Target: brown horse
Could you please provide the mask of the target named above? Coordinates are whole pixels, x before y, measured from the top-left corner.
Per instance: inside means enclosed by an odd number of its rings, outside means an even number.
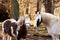
[[[3,36],[3,40],[12,40],[10,39],[6,39],[6,34],[10,35],[12,37],[16,37],[16,40],[18,40],[22,38],[25,39],[27,34],[27,30],[24,17],[22,17],[24,16],[20,17],[18,21],[17,21],[13,19],[8,19],[3,22],[2,25]]]
[[[15,37],[16,35],[16,30],[18,26],[15,19],[9,19],[5,20],[2,24],[2,28],[3,36],[2,40],[7,40],[11,40],[11,37]],[[7,34],[11,36],[10,39],[9,38],[7,39],[6,36]]]

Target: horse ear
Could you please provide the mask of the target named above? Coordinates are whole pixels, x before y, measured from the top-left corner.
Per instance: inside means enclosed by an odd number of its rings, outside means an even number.
[[[40,12],[38,11],[36,12],[40,14]]]

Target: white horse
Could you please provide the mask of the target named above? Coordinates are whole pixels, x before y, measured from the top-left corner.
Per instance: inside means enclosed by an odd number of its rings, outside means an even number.
[[[49,13],[41,12],[40,15],[40,19],[41,21],[40,22],[45,24],[46,27],[48,31],[49,35],[50,35],[52,36],[52,40],[59,40],[60,30],[60,18],[53,15]],[[35,22],[37,22],[36,20]],[[36,26],[36,25],[35,24],[35,26]]]
[[[34,28],[38,27],[40,23],[41,19],[40,20],[41,15],[40,17],[40,12],[37,12],[34,18],[34,22],[35,20],[34,24]]]

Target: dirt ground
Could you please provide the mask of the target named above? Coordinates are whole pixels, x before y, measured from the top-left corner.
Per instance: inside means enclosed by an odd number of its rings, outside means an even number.
[[[39,30],[38,31],[35,35],[33,28],[31,28],[28,30],[28,34],[26,40],[51,40],[52,39],[51,36],[47,35],[45,35],[47,32]],[[1,33],[0,34],[0,40],[2,40]],[[1,28],[0,26],[0,30],[1,32]],[[12,40],[14,40],[13,38]]]

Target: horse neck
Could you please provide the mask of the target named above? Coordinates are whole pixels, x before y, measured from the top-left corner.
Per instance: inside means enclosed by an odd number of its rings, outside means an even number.
[[[20,30],[20,29],[22,26],[24,21],[20,19],[17,21],[18,28],[16,29],[19,30]]]
[[[42,14],[42,22],[46,25],[50,25],[51,20],[51,16],[46,14]]]
[[[22,24],[24,20],[24,17],[22,16],[18,19],[17,23],[19,26],[21,22]]]

